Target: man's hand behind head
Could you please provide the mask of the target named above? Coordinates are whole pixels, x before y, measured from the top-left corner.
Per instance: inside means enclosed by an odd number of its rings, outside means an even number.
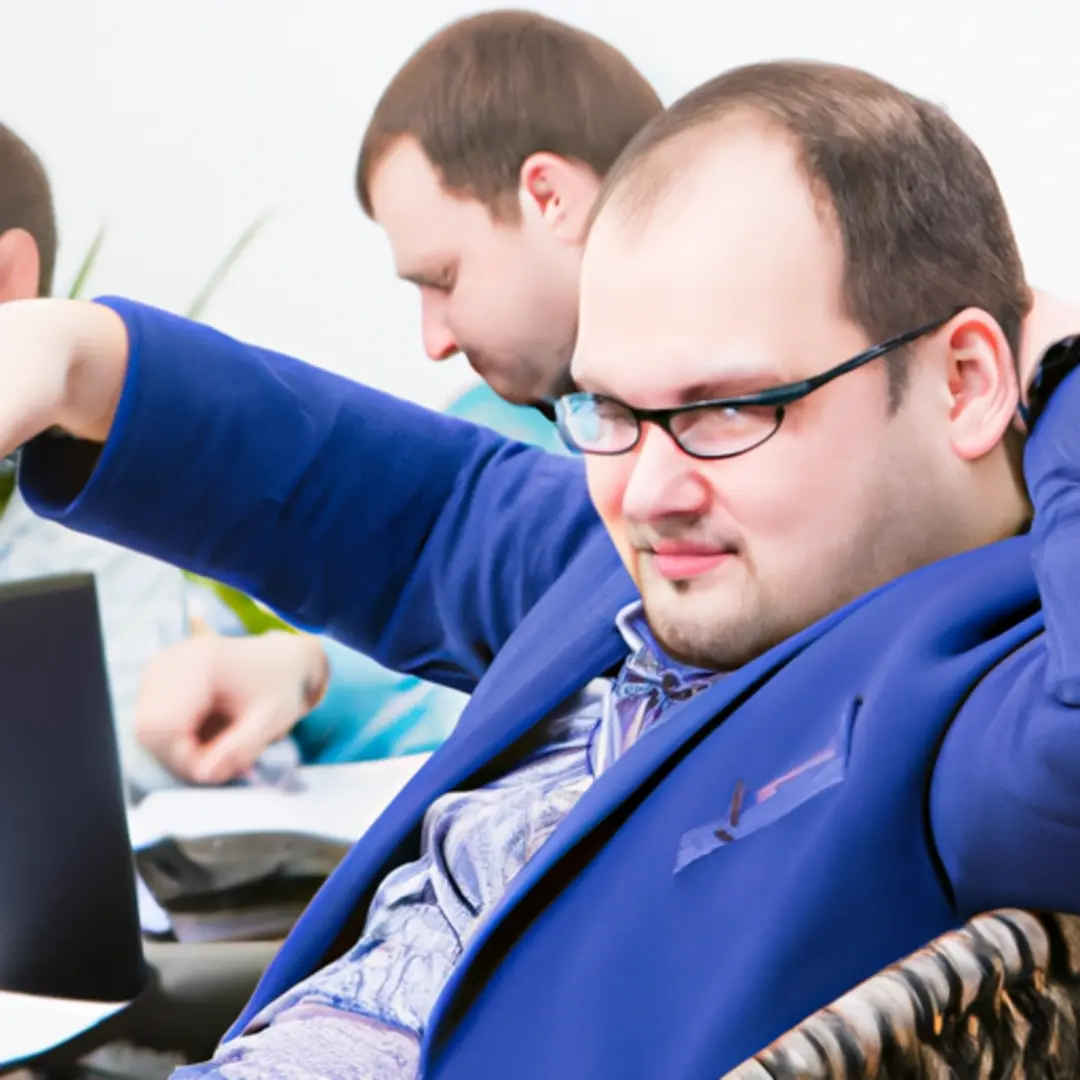
[[[1035,374],[1038,364],[1046,350],[1055,343],[1066,337],[1080,333],[1080,304],[1068,301],[1045,291],[1034,289],[1032,308],[1024,323],[1018,366],[1022,399],[1026,401],[1027,390]]]

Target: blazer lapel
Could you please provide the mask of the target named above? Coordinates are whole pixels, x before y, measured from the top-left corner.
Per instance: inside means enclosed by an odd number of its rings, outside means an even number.
[[[388,809],[363,836],[314,897],[260,983],[251,1001],[227,1037],[240,1033],[258,1011],[318,967],[358,905],[367,906],[377,885],[391,867],[414,857],[415,835],[430,804],[443,793],[475,785],[474,777],[572,693],[617,663],[628,650],[614,623],[616,612],[639,596],[605,536],[605,543],[585,552],[531,612],[497,656],[463,714],[455,733],[412,778]]]
[[[448,1037],[458,1012],[458,997],[462,1008],[484,980],[469,968],[478,960],[492,934],[545,877],[557,869],[564,856],[628,801],[709,722],[723,719],[778,670],[821,635],[868,600],[867,596],[797,635],[672,710],[667,719],[628,750],[610,769],[598,777],[539,851],[521,870],[498,905],[482,920],[434,1008],[427,1030],[428,1051],[434,1055],[438,1045]],[[505,942],[500,942],[499,951],[505,951]]]

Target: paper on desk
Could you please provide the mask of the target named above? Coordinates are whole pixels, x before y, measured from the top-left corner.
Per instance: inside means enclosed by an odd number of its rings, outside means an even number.
[[[170,916],[160,905],[142,878],[136,875],[137,901],[141,929],[143,933],[153,935],[164,935],[169,933],[172,928]]]
[[[44,997],[0,991],[0,1069],[25,1061],[60,1046],[94,1027],[128,1006],[128,1002],[106,1003]]]
[[[349,764],[311,766],[300,769],[304,789],[295,791],[263,787],[191,788],[167,789],[150,794],[128,813],[129,828],[134,849],[139,851],[167,839],[191,840],[211,837],[274,833],[303,835],[352,844],[365,832],[430,755],[418,754]]]

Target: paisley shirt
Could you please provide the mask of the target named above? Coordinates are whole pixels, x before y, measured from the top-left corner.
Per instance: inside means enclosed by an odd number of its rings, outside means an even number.
[[[222,1046],[212,1062],[180,1069],[174,1080],[279,1080],[300,1075],[350,1080],[416,1080],[420,1042],[433,1007],[477,925],[501,899],[512,879],[550,836],[590,784],[630,746],[664,718],[670,705],[699,691],[717,676],[712,673],[686,668],[666,658],[649,632],[639,603],[621,611],[617,622],[631,652],[614,680],[596,680],[571,697],[533,732],[533,743],[516,769],[497,781],[475,790],[447,793],[430,805],[423,822],[420,858],[389,873],[372,901],[363,935],[346,954],[296,986],[259,1014],[242,1036]]]

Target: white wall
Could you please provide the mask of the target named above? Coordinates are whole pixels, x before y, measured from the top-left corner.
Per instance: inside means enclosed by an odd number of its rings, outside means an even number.
[[[34,144],[54,176],[63,238],[57,285],[66,286],[100,222],[111,230],[92,286],[180,310],[244,225],[268,207],[280,210],[205,315],[219,327],[438,406],[472,380],[464,362],[432,366],[420,352],[414,295],[394,279],[382,236],[361,214],[352,195],[352,172],[362,128],[380,90],[412,48],[446,21],[482,8],[455,0],[403,0],[395,5],[346,0],[0,0],[0,116]],[[804,56],[855,63],[945,103],[980,144],[995,168],[1013,214],[1032,281],[1080,296],[1080,11],[1063,0],[1040,0],[1009,6],[971,0],[913,0],[887,5],[871,0],[547,0],[537,8],[601,34],[626,51],[668,100],[728,66],[757,59]]]

